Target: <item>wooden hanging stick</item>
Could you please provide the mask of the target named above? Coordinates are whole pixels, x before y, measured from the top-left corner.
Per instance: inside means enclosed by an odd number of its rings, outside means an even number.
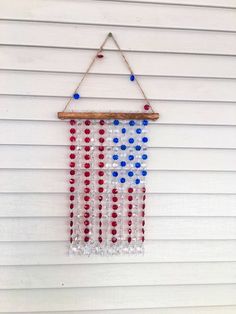
[[[108,119],[129,120],[133,120],[131,119],[138,120],[151,120],[155,121],[159,118],[159,114],[157,113],[135,113],[115,112],[58,112],[58,118],[61,119],[99,119],[97,120],[104,119]]]

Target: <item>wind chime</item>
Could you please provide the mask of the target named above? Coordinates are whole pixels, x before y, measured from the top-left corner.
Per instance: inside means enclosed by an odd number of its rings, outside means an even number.
[[[154,112],[147,98],[123,53],[113,35],[109,33],[96,53],[89,66],[75,90],[73,95],[68,101],[63,112],[58,113],[58,119],[69,119],[69,155],[70,159],[69,184],[69,197],[70,219],[69,225],[70,251],[78,254],[87,255],[94,254],[109,255],[125,253],[142,253],[145,236],[145,205],[146,193],[145,180],[147,173],[146,167],[148,138],[147,131],[149,120],[158,120],[159,114]],[[130,72],[130,81],[135,81],[145,100],[144,112],[140,113],[112,112],[65,112],[73,99],[80,100],[79,88],[92,67],[97,58],[103,58],[104,46],[109,38],[113,40]]]

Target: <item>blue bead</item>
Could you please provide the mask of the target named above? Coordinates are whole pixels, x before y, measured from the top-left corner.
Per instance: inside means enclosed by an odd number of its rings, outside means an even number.
[[[133,155],[129,155],[128,159],[131,161],[132,160],[134,160],[134,156]]]
[[[142,140],[143,143],[147,143],[148,142],[148,138],[147,137],[143,137]]]
[[[125,183],[126,179],[125,181],[125,178],[121,178],[120,181],[121,183]]]
[[[125,161],[121,161],[120,165],[123,167],[127,166],[126,165],[126,162]]]
[[[147,175],[147,171],[145,170],[143,170],[142,173],[143,176],[146,176]]]
[[[135,174],[131,171],[129,171],[128,174],[129,177],[131,177]]]
[[[143,133],[142,132],[142,130],[143,129],[140,128],[136,129],[136,133],[139,134]]]
[[[113,141],[114,143],[118,143],[119,141],[119,139],[118,138],[114,138]]]
[[[133,138],[129,138],[129,142],[130,144],[134,143],[134,139]]]
[[[135,125],[135,121],[131,120],[129,123],[130,126],[134,126]]]
[[[134,81],[135,80],[135,76],[134,75],[130,75],[130,81]]]
[[[115,177],[119,176],[118,175],[118,172],[115,171],[111,174]]]
[[[142,157],[143,160],[147,160],[148,157],[147,154],[143,154]]]
[[[135,162],[135,167],[138,168],[142,167],[141,166],[141,165],[138,161],[136,164]]]
[[[81,96],[77,93],[76,92],[73,96],[74,99],[79,99],[80,97]]]
[[[121,150],[125,150],[126,149],[126,145],[121,145],[120,149],[121,147]]]
[[[142,146],[139,145],[135,146],[135,149],[138,151],[142,150],[141,149],[141,147]]]
[[[141,183],[140,182],[140,179],[136,179],[135,182],[137,184]]]
[[[126,133],[126,129],[124,128],[122,128],[121,131],[124,135]]]
[[[143,120],[143,125],[146,126],[148,125],[148,120]]]
[[[119,120],[114,120],[113,124],[115,125],[119,125]]]
[[[113,160],[118,160],[118,155],[113,155]]]

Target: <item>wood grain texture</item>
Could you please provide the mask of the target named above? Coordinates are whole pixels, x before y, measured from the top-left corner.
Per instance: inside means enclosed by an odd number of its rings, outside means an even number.
[[[139,113],[115,112],[58,112],[58,118],[62,120],[69,119],[95,119],[93,120],[100,119],[106,119],[110,120],[114,119],[125,120],[133,120],[131,119],[138,120],[142,120],[144,119],[156,121],[159,117],[159,113]]]

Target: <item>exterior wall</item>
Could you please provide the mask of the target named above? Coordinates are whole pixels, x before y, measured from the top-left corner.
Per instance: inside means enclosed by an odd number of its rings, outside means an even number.
[[[236,314],[236,95],[235,81],[236,77],[236,6],[235,1],[204,0],[150,0],[122,1],[58,0],[0,0],[0,189],[0,313],[105,314]],[[57,120],[56,113],[63,108],[96,49],[110,30],[114,34],[127,56],[154,107],[161,115],[160,120],[150,126],[150,157],[149,166],[146,252],[144,256],[98,257],[68,257],[67,252],[67,154],[67,123]],[[138,110],[142,105],[140,93],[127,79],[127,71],[111,42],[102,62],[98,61],[81,90],[82,98],[76,104],[83,110],[117,110]]]

